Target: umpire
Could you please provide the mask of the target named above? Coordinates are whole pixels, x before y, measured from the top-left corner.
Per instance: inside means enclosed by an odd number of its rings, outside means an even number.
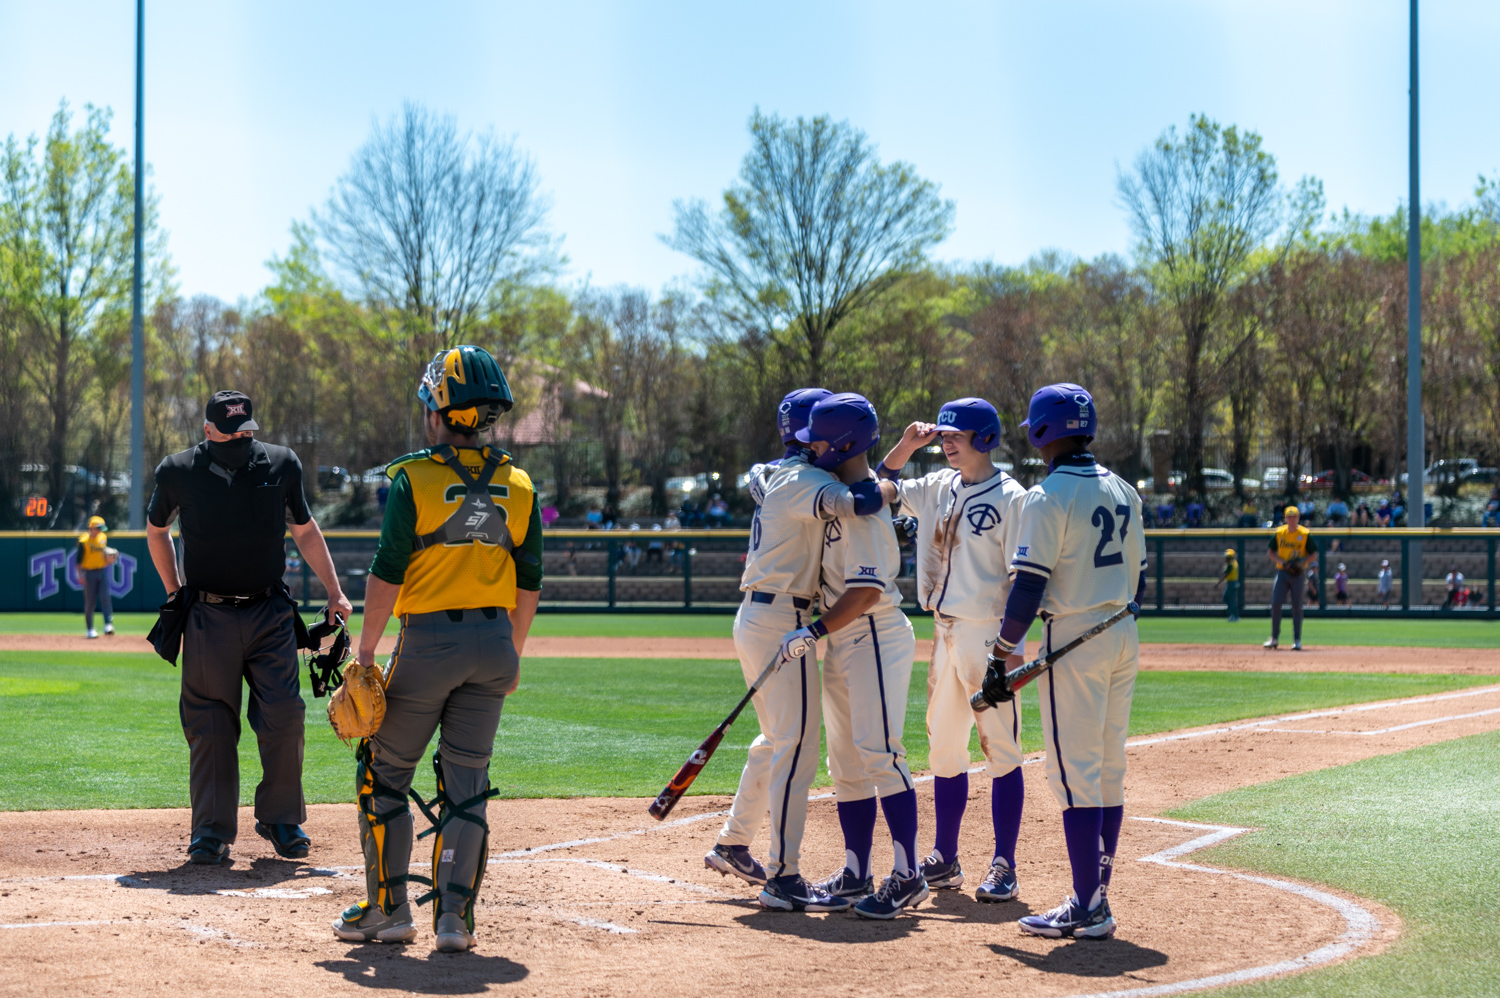
[[[165,458],[155,470],[155,487],[147,512],[147,546],[167,592],[184,608],[180,717],[190,750],[191,837],[188,854],[191,863],[216,864],[226,858],[237,835],[239,791],[238,750],[242,682],[250,685],[248,720],[257,737],[263,774],[255,795],[256,830],[283,858],[305,858],[310,842],[299,825],[307,818],[302,789],[305,708],[300,693],[297,656],[301,623],[283,580],[286,530],[328,591],[330,610],[348,615],[352,608],[342,592],[327,546],[305,500],[301,462],[291,449],[256,441],[252,399],[237,391],[216,392],[205,407],[204,442]],[[180,578],[169,525],[180,517],[184,576]]]
[[[513,404],[507,381],[490,353],[467,344],[437,353],[419,385],[429,448],[394,460],[387,468],[391,483],[379,545],[369,574],[358,660],[370,665],[393,609],[403,627],[385,671],[386,712],[380,729],[359,745],[356,777],[360,836],[367,874],[367,899],[343,911],[331,926],[339,938],[351,941],[407,942],[416,936],[411,907],[432,900],[435,941],[440,952],[463,952],[474,946],[474,909],[487,861],[488,769],[504,699],[518,684],[520,653],[537,607],[542,580],[542,524],[532,480],[500,448],[485,446],[480,434]],[[414,821],[407,803],[415,771],[435,730],[440,730],[435,801],[418,803],[434,826],[431,881],[409,873]],[[409,901],[408,881],[430,883],[431,892]]]

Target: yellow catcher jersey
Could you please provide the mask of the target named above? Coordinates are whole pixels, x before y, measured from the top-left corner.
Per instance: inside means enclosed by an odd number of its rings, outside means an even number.
[[[1099,611],[1112,612],[1134,599],[1140,572],[1146,565],[1146,552],[1141,524],[1140,501],[1135,489],[1089,458],[1071,461],[1063,457],[1047,477],[1027,492],[1020,506],[1017,541],[1011,569],[1033,572],[1048,579],[1040,611],[1055,616]]]
[[[902,510],[918,519],[918,600],[925,609],[968,620],[1000,620],[1010,589],[1010,563],[1014,554],[1016,513],[1027,491],[1011,476],[1001,471],[985,481],[965,486],[957,469],[949,468],[898,482]]]

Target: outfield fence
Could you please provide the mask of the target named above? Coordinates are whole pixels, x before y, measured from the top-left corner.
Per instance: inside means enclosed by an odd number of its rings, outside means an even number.
[[[545,532],[543,611],[731,613],[740,603],[739,581],[749,536],[748,530],[558,530]],[[1500,528],[1405,529],[1314,529],[1320,564],[1306,612],[1314,616],[1496,617],[1496,551]],[[1226,548],[1237,550],[1241,576],[1240,609],[1245,616],[1268,616],[1274,567],[1266,555],[1270,530],[1261,529],[1145,530],[1148,557],[1145,614],[1215,616],[1227,613],[1218,579]],[[83,598],[74,560],[76,533],[0,532],[0,611],[35,610],[81,611]],[[153,610],[166,596],[145,549],[143,532],[114,531],[110,542],[123,552],[111,579],[117,609]],[[357,604],[363,599],[366,575],[378,542],[379,532],[330,530],[325,534],[345,591]],[[299,558],[289,537],[286,583],[303,605],[319,605],[327,599],[323,585]],[[917,613],[911,551],[906,548],[900,586],[908,612]],[[1453,566],[1464,575],[1467,600],[1445,608],[1447,574]],[[1381,560],[1389,561],[1394,579],[1388,609],[1376,589]],[[1341,561],[1347,566],[1349,603],[1340,605],[1335,596],[1334,569]],[[1421,553],[1422,579],[1414,578],[1417,552]]]

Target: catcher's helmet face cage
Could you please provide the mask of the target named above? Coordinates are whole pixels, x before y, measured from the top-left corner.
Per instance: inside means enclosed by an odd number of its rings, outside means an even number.
[[[830,397],[833,393],[825,389],[814,387],[794,390],[784,397],[778,408],[777,424],[783,444],[791,444],[796,442],[796,434],[807,426],[808,418],[812,406],[823,399]]]
[[[795,439],[803,444],[824,440],[830,447],[813,461],[814,466],[827,470],[835,468],[856,455],[864,453],[877,444],[880,438],[877,412],[868,400],[856,393],[839,393],[823,399],[814,404],[809,412],[808,425],[796,433]]]
[[[1072,383],[1058,383],[1039,389],[1031,398],[1027,420],[1020,424],[1027,429],[1029,443],[1038,448],[1066,437],[1082,436],[1092,439],[1095,435],[1097,417],[1093,400],[1088,391],[1080,386]]]
[[[976,451],[987,452],[995,448],[1000,443],[1001,423],[997,410],[984,399],[969,397],[948,402],[941,407],[936,424],[938,432],[973,431],[972,445]]]
[[[321,622],[309,629],[309,636],[321,645],[322,639],[331,633],[335,638],[327,651],[319,651],[306,656],[311,686],[315,698],[321,698],[343,683],[342,667],[349,657],[351,650],[351,640],[344,618],[336,613],[333,623]]]
[[[428,410],[440,413],[449,428],[463,433],[476,433],[494,424],[500,415],[513,407],[513,397],[504,374],[492,356],[480,346],[462,345],[436,353],[424,372],[418,391],[418,398]]]

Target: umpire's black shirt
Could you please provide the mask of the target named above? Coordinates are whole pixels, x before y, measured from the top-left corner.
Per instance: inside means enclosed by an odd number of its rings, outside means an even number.
[[[164,458],[155,471],[155,488],[146,513],[151,525],[166,528],[180,512],[184,554],[185,585],[219,595],[252,595],[279,584],[285,569],[285,523],[305,524],[312,518],[303,491],[301,462],[291,449],[254,440],[248,464],[234,473],[212,461],[206,442]]]

